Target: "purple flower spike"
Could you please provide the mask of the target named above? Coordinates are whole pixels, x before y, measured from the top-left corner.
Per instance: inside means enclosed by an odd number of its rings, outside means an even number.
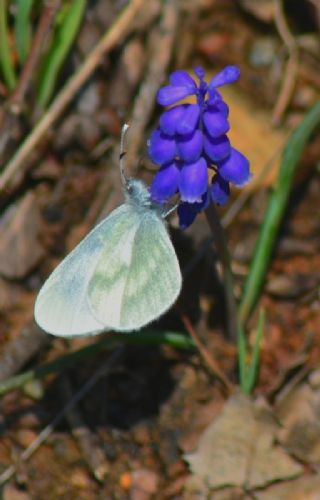
[[[220,72],[214,77],[211,80],[209,84],[209,88],[215,87],[214,88],[222,86],[226,84],[233,83],[238,80],[240,75],[240,71],[238,67],[237,66],[229,65],[231,66],[227,66]]]
[[[205,209],[212,202],[222,205],[228,201],[230,193],[230,184],[241,186],[248,182],[251,176],[248,161],[242,153],[232,147],[226,134],[229,129],[229,109],[217,87],[234,82],[239,78],[240,72],[236,66],[231,65],[226,67],[206,84],[204,69],[200,67],[194,68],[195,80],[185,71],[179,70],[172,73],[170,77],[170,85],[160,88],[157,98],[159,104],[165,106],[176,105],[164,111],[160,119],[160,127],[152,133],[149,143],[149,156],[160,168],[150,188],[151,197],[158,203],[166,202],[172,195],[179,193],[181,202],[178,208],[180,227],[185,228],[191,224],[198,213]],[[195,103],[179,104],[179,100],[192,95]],[[208,186],[208,169],[215,172],[210,186]]]
[[[202,158],[193,163],[187,164],[184,165],[181,171],[179,182],[179,189],[182,201],[185,201],[190,203],[201,202],[201,198],[203,194],[207,191],[208,181],[208,177],[207,166],[206,161]]]
[[[195,82],[186,71],[178,70],[171,74],[170,79],[171,85],[163,87],[158,91],[157,98],[157,102],[161,105],[165,106],[173,104],[182,99],[188,96],[196,93],[197,89]]]
[[[247,158],[234,148],[231,148],[231,153],[226,159],[219,163],[218,168],[218,172],[221,177],[225,180],[232,183],[237,187],[241,187],[249,181],[251,177],[249,165]]]
[[[194,72],[196,75],[200,80],[204,79],[205,75],[205,69],[204,71],[203,67],[199,66],[194,68]]]
[[[180,171],[178,166],[175,161],[171,163],[163,166],[156,174],[150,187],[150,192],[153,199],[158,202],[161,203],[165,202],[168,198],[172,196],[177,192],[180,175]]]
[[[195,82],[193,79],[186,71],[182,70],[177,70],[171,74],[170,77],[170,81],[171,85],[176,86],[183,86],[189,89],[190,91],[195,92],[197,87]]]
[[[180,203],[178,208],[179,224],[182,229],[186,229],[190,225],[192,224],[198,213],[207,208],[210,202],[208,190],[202,196],[201,202],[191,203],[184,202]]]
[[[163,87],[158,91],[157,97],[157,101],[160,105],[167,106],[173,104],[182,99],[194,93],[188,88],[183,86],[173,86],[169,86]]]
[[[227,119],[224,113],[220,111],[214,106],[210,106],[203,114],[203,120],[206,130],[211,137],[216,138],[227,133],[230,127]]]
[[[177,137],[177,150],[179,157],[182,161],[189,162],[193,162],[197,160],[200,156],[202,152],[203,146],[203,135],[200,130],[196,130],[194,133],[188,136],[181,136]]]
[[[210,190],[211,197],[214,202],[219,205],[223,205],[226,204],[229,198],[230,194],[230,190],[229,183],[222,178],[221,176],[217,175],[215,175],[212,180],[212,184]]]
[[[191,204],[186,202],[182,202],[178,207],[179,225],[181,229],[185,229],[191,225],[195,219],[197,215],[198,211],[193,209],[192,206],[197,204]]]
[[[173,160],[176,154],[176,144],[174,138],[165,135],[157,128],[152,134],[150,138],[149,145],[149,155],[153,162],[160,165],[170,162]]]
[[[222,100],[221,100],[215,104],[216,107],[227,119],[229,115],[229,108],[227,104]]]
[[[221,161],[227,157],[228,157],[231,151],[231,147],[230,142],[227,136],[223,135],[215,139],[205,134],[204,139],[204,150],[206,154],[213,163]]]
[[[177,127],[180,123],[182,119],[185,114],[186,108],[187,105],[178,105],[169,109],[162,114],[159,121],[160,128],[163,133],[170,136],[174,136],[177,131]]]
[[[181,118],[181,120],[176,123],[176,132],[181,135],[186,135],[194,132],[199,123],[200,113],[201,112],[199,104],[188,104],[185,108],[185,112]]]

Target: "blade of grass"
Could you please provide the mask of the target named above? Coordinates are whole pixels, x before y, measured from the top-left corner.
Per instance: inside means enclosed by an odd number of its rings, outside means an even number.
[[[265,311],[261,308],[259,315],[257,329],[252,354],[252,359],[250,364],[247,368],[246,378],[244,387],[244,391],[247,395],[251,394],[254,388],[259,368],[260,354],[261,349],[260,348],[262,336],[263,336],[265,320]]]
[[[13,67],[13,63],[10,50],[9,43],[9,35],[7,23],[7,11],[6,0],[0,0],[0,65],[6,86],[12,91],[16,84],[16,79]]]
[[[33,0],[16,0],[15,30],[15,38],[16,46],[20,62],[22,64],[24,63],[29,53],[31,44],[31,26],[30,17],[33,4]]]
[[[238,343],[238,355],[239,377],[241,391],[245,394],[250,395],[254,388],[259,368],[260,354],[260,347],[262,336],[264,331],[265,317],[265,312],[262,308],[259,314],[257,329],[254,344],[252,351],[250,363],[248,363],[249,355],[246,336],[242,326],[239,326]]]
[[[279,228],[281,222],[285,211],[293,181],[295,171],[304,147],[311,134],[320,122],[320,100],[306,115],[302,122],[294,131],[291,135],[285,147],[276,185],[273,192],[270,196],[269,202],[255,250],[253,258],[244,288],[239,310],[239,318],[241,323],[245,324],[252,310],[258,299],[266,274]]]
[[[245,333],[242,326],[239,324],[237,342],[238,340],[238,359],[239,379],[239,383],[241,391],[245,393],[246,382],[247,370],[247,342]]]
[[[52,96],[60,70],[66,58],[75,38],[82,20],[86,5],[86,0],[74,0],[69,6],[64,6],[59,24],[53,38],[51,46],[45,58],[41,73],[41,77],[38,90],[38,105],[40,110],[45,108]]]
[[[98,353],[105,349],[110,349],[119,344],[131,344],[156,345],[167,344],[179,349],[194,349],[195,345],[192,339],[184,334],[169,331],[163,332],[153,331],[149,329],[137,333],[123,334],[113,334],[97,342],[84,347],[76,351],[67,354],[50,363],[47,363],[39,367],[9,378],[0,382],[0,395],[4,394],[12,390],[20,388],[28,382],[42,378],[49,374],[61,371],[88,357]]]

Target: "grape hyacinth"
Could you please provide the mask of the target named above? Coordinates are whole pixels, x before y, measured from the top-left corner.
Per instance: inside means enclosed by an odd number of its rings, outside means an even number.
[[[174,194],[179,193],[181,201],[178,208],[180,226],[185,229],[192,223],[198,213],[208,207],[211,202],[222,205],[228,201],[230,190],[230,184],[240,187],[247,183],[251,177],[248,161],[245,156],[231,145],[227,135],[229,128],[228,115],[230,110],[217,90],[220,86],[237,81],[241,71],[235,66],[227,66],[208,83],[204,80],[205,72],[201,67],[194,68],[194,72],[199,81],[198,85],[186,71],[178,70],[170,74],[170,85],[160,88],[157,95],[157,101],[160,105],[168,107],[160,117],[159,126],[152,134],[148,142],[149,154],[152,161],[160,167],[150,187],[151,198],[160,203],[164,203]],[[196,103],[175,104],[186,96],[196,96]],[[209,186],[208,168],[214,172]]]

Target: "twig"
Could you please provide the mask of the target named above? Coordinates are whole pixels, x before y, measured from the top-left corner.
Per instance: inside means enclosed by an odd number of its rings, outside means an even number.
[[[9,480],[15,473],[20,463],[27,460],[45,441],[59,423],[64,419],[66,415],[94,386],[103,375],[104,377],[119,358],[122,353],[123,348],[119,347],[102,366],[100,366],[92,376],[80,389],[60,412],[56,416],[49,425],[48,425],[42,430],[38,436],[22,454],[17,462],[6,469],[0,476],[0,485]]]
[[[172,54],[177,27],[178,17],[178,3],[174,0],[167,0],[163,3],[161,20],[156,31],[151,32],[148,43],[149,45],[149,65],[146,71],[146,76],[135,101],[131,117],[130,142],[130,148],[127,154],[126,160],[128,165],[136,165],[138,152],[140,148],[145,129],[150,119],[150,117],[155,105],[155,96],[157,91],[163,82]]]
[[[201,341],[188,316],[183,313],[181,315],[181,319],[186,329],[194,341],[199,351],[205,362],[212,372],[220,381],[223,385],[229,396],[234,390],[234,386],[223,373],[220,368],[217,362],[212,355],[206,348]]]
[[[229,338],[236,342],[238,333],[237,312],[237,308],[234,295],[232,271],[231,266],[231,259],[229,253],[225,232],[222,226],[214,204],[210,204],[205,212],[209,226],[210,226],[216,248],[218,253],[219,259],[223,267],[223,271],[226,311],[227,331]]]
[[[274,20],[278,31],[288,51],[289,56],[285,72],[285,75],[281,87],[280,92],[273,110],[273,123],[278,126],[281,121],[282,117],[289,103],[293,93],[296,81],[298,69],[298,46],[288,27],[283,10],[282,4],[282,0],[274,0]]]
[[[106,33],[91,52],[76,74],[70,78],[47,111],[22,144],[10,161],[9,161],[0,177],[0,191],[7,188],[20,168],[24,164],[24,172],[26,169],[26,160],[48,130],[60,116],[66,107],[99,64],[106,52],[110,50],[129,32],[134,20],[144,0],[132,0],[128,6],[119,16],[116,21]]]

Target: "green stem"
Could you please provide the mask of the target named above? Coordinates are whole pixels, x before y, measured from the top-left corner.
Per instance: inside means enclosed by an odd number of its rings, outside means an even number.
[[[30,19],[33,2],[33,0],[17,0],[16,3],[15,28],[15,34],[16,46],[19,57],[20,64],[23,64],[27,57],[30,49],[31,39],[31,23]]]
[[[78,350],[65,355],[52,362],[43,365],[39,367],[25,372],[0,382],[0,396],[12,390],[22,387],[28,382],[45,377],[48,374],[57,372],[70,367],[81,360],[98,353],[105,349],[110,349],[119,344],[139,344],[156,345],[167,344],[180,349],[194,349],[195,345],[192,339],[185,335],[173,332],[159,332],[147,330],[141,332],[128,334],[112,334],[100,341],[82,348]]]
[[[41,73],[42,74],[39,85],[38,96],[38,105],[42,110],[46,107],[52,96],[62,66],[70,50],[80,26],[86,7],[86,0],[74,0],[70,4],[62,8],[60,24],[56,28],[51,46],[45,58]]]
[[[205,213],[212,232],[214,243],[216,247],[220,261],[223,267],[223,274],[226,309],[227,330],[228,336],[231,339],[236,343],[238,334],[237,313],[237,307],[234,295],[233,280],[231,265],[231,260],[229,252],[224,228],[222,226],[214,204],[210,204]]]
[[[16,84],[16,78],[14,73],[9,44],[9,38],[7,22],[7,13],[6,0],[0,0],[0,64],[4,79],[5,82],[10,91],[12,91]]]

